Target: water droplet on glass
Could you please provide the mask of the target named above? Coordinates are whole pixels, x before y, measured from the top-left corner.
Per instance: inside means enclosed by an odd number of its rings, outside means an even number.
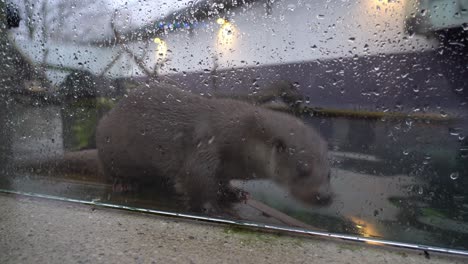
[[[289,4],[287,7],[289,11],[293,12],[295,10],[296,6],[293,4]]]
[[[465,89],[462,87],[458,87],[454,89],[456,92],[461,92]]]
[[[453,136],[459,136],[461,133],[461,128],[449,128],[449,134]]]
[[[431,160],[431,156],[427,155],[424,156],[424,161],[422,163],[425,165],[429,164],[429,163]]]
[[[214,136],[210,138],[208,142],[208,144],[212,144],[213,140],[214,142],[215,137]]]
[[[454,172],[450,174],[450,178],[453,180],[454,180],[458,179],[459,175],[459,172]]]
[[[463,22],[462,27],[464,31],[468,31],[468,23],[464,23]]]
[[[418,194],[421,195],[424,193],[424,190],[422,186],[419,186],[418,190]]]

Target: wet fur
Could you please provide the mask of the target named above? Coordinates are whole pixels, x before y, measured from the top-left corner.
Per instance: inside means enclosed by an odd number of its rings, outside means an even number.
[[[231,179],[269,178],[289,189],[294,196],[306,202],[315,203],[329,198],[329,169],[326,143],[312,128],[308,127],[295,117],[231,99],[209,99],[186,92],[166,84],[154,84],[141,87],[133,91],[125,98],[100,121],[97,130],[97,144],[99,160],[106,176],[114,179],[129,180],[143,182],[158,180],[165,181],[174,186],[177,192],[187,197],[190,209],[200,211],[208,205],[216,209],[225,196],[232,196],[234,192],[227,186]]]

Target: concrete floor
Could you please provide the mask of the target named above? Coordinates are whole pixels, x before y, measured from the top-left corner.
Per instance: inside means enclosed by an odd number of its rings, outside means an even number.
[[[144,214],[38,199],[27,198],[10,195],[0,194],[0,263],[257,263],[426,263],[468,263],[468,258],[432,254],[425,256],[422,252],[405,250],[310,237],[302,237],[251,231],[223,225],[217,225]]]

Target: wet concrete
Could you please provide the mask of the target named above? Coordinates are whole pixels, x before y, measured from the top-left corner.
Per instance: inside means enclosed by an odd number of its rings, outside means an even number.
[[[467,263],[466,258],[405,250],[310,237],[302,237],[283,235],[239,229],[224,225],[216,225],[178,219],[99,208],[38,199],[24,198],[1,194],[0,199],[0,231],[2,239],[0,241],[0,263],[308,263],[312,261],[318,263]]]

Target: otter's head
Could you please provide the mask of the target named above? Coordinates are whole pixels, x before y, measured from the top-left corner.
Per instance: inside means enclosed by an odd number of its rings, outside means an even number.
[[[282,115],[274,120],[268,121],[260,121],[263,125],[262,130],[268,135],[265,150],[262,156],[266,159],[268,165],[265,172],[265,176],[270,178],[288,189],[292,196],[307,204],[316,205],[327,205],[331,203],[332,194],[330,183],[330,177],[331,173],[329,164],[327,144],[315,130],[307,126],[300,120],[291,116],[284,116]]]

